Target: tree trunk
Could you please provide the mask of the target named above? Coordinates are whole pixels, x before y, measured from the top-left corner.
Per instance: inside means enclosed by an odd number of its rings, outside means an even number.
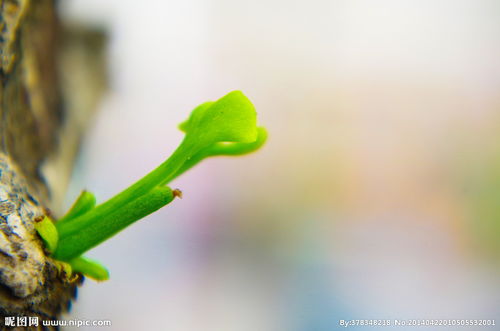
[[[100,31],[89,31],[81,29],[63,29],[57,14],[54,0],[0,0],[0,158],[0,325],[5,327],[6,317],[39,317],[38,327],[19,328],[19,323],[33,323],[33,320],[14,319],[19,329],[42,329],[41,320],[60,318],[60,314],[68,309],[83,278],[71,282],[64,280],[53,261],[48,257],[34,228],[35,219],[60,208],[81,136],[104,87],[103,45],[105,39]]]

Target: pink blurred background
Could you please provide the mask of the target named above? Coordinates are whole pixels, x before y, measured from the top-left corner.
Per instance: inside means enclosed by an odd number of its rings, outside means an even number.
[[[89,253],[111,269],[111,280],[103,283],[87,281],[68,318],[112,320],[112,330],[321,331],[341,329],[340,319],[496,319],[500,329],[500,267],[500,25],[500,2],[493,0],[402,0],[230,1],[226,0],[146,1],[67,0],[61,3],[65,19],[103,26],[109,31],[110,87],[85,144],[68,199],[68,205],[83,187],[92,190],[101,202],[154,168],[172,152],[183,137],[176,127],[198,104],[239,88],[256,104],[260,123],[270,131],[270,140],[260,152],[240,158],[218,158],[204,162],[171,184],[183,191],[185,196]],[[462,329],[479,330],[496,328],[471,327]],[[370,330],[368,326],[348,330]]]

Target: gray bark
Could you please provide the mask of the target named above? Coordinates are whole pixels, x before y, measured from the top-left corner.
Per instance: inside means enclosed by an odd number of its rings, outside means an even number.
[[[101,32],[75,28],[62,28],[53,0],[0,0],[0,219],[0,326],[4,326],[4,316],[29,316],[44,319],[56,319],[67,310],[83,277],[69,281],[62,276],[53,260],[48,256],[34,228],[35,220],[60,208],[81,138],[104,87],[104,74],[103,47],[105,38]]]

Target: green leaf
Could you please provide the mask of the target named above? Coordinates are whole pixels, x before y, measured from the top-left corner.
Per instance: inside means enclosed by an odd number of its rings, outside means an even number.
[[[263,146],[267,139],[267,131],[262,127],[257,127],[257,139],[253,142],[249,143],[237,142],[218,142],[203,149],[186,161],[183,165],[171,179],[174,179],[181,174],[185,172],[207,157],[222,156],[237,156],[251,153],[259,149]]]
[[[48,216],[44,216],[42,220],[38,222],[35,222],[35,229],[42,239],[46,247],[49,252],[53,252],[57,249],[59,237],[56,227],[53,222]]]
[[[96,199],[94,195],[90,192],[83,190],[68,212],[63,217],[58,220],[58,222],[63,222],[72,219],[74,219],[93,209],[96,204]]]
[[[256,124],[256,111],[250,100],[240,91],[234,91],[214,102],[206,102],[194,109],[188,120],[180,124],[179,128],[186,133],[184,140],[171,157],[157,169],[166,172],[161,184],[166,184],[205,158],[218,155],[240,155],[251,152],[261,147],[267,138],[267,134],[264,128],[258,128]]]
[[[95,280],[100,281],[104,281],[109,279],[109,271],[102,265],[98,262],[83,256],[81,256],[68,261],[69,264],[75,272],[79,272]]]
[[[186,131],[186,139],[195,139],[198,144],[207,146],[219,142],[236,142],[249,143],[254,142],[257,138],[256,115],[255,108],[248,98],[240,91],[233,91],[215,102],[207,102],[195,108],[188,120],[180,125],[181,130]]]

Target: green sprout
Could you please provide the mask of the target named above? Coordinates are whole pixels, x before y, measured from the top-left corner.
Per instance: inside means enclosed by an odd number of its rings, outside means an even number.
[[[56,222],[46,216],[40,221],[35,223],[35,227],[51,257],[58,262],[61,269],[69,276],[75,271],[97,280],[105,280],[109,278],[108,270],[97,262],[86,258],[82,254],[110,238],[126,227],[168,204],[182,193],[178,190],[173,190],[165,185],[207,157],[223,155],[240,155],[252,152],[260,148],[268,138],[265,128],[257,127],[255,109],[249,99],[240,91],[233,91],[216,101],[203,103],[193,110],[189,118],[178,127],[185,133],[184,139],[170,157],[154,170],[120,193],[101,204],[96,206],[96,200],[93,194],[84,190],[66,214]]]

